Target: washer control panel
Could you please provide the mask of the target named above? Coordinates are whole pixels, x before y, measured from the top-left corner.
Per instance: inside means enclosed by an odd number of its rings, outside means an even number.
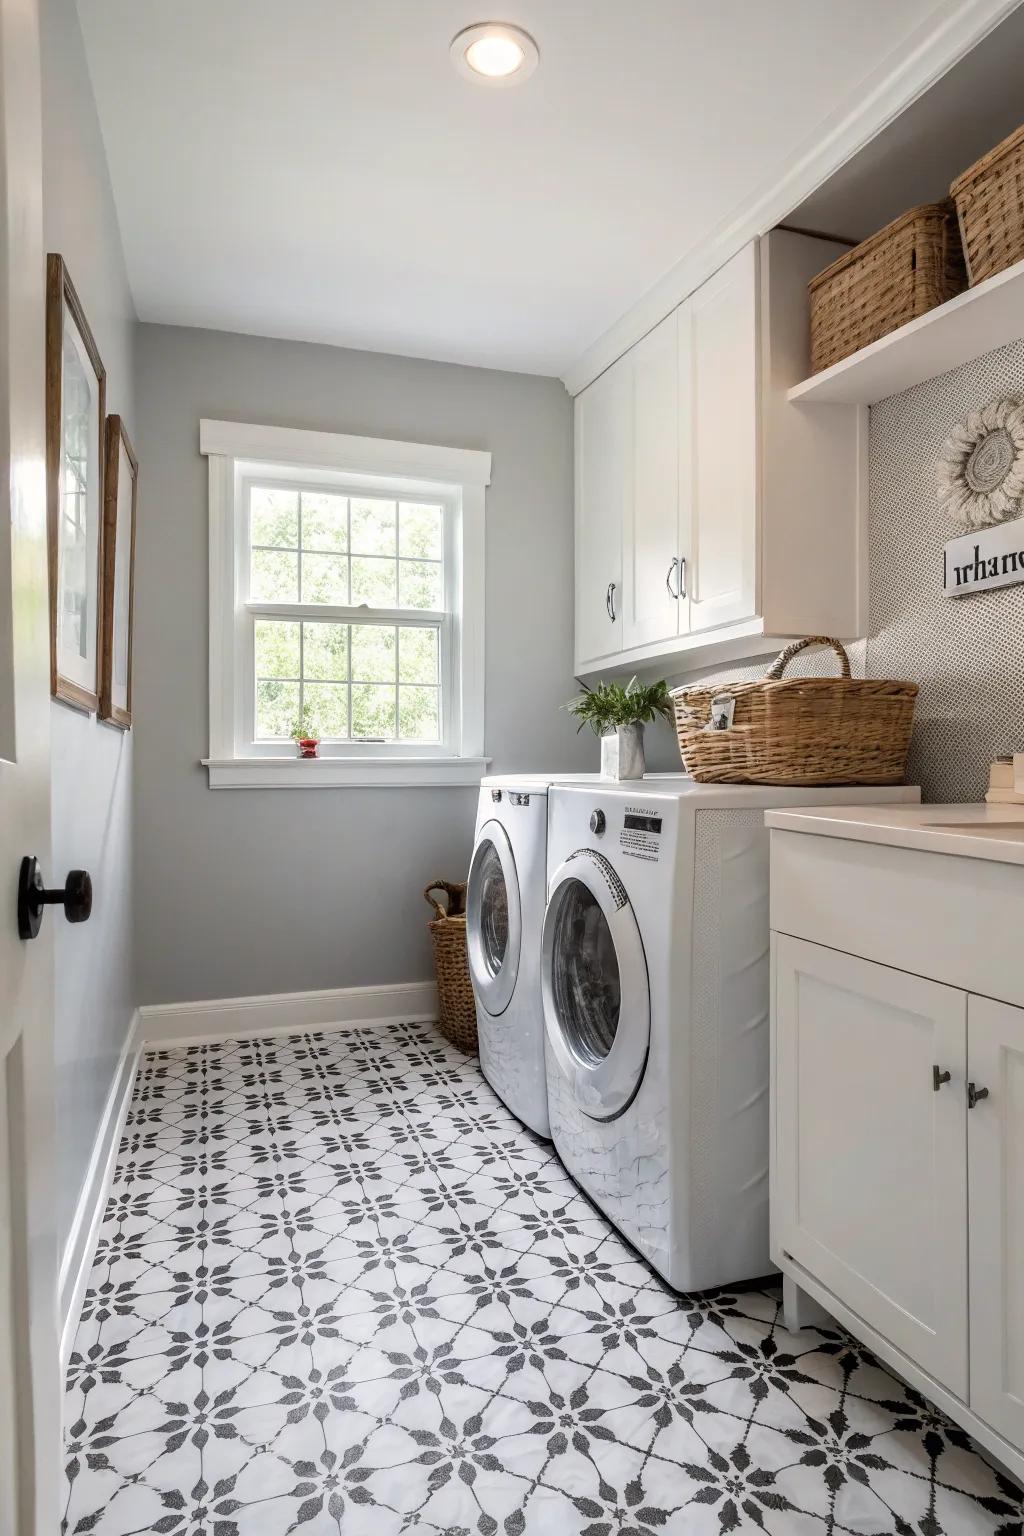
[[[620,847],[623,854],[650,862],[657,862],[660,856],[663,819],[661,815],[645,807],[626,804],[619,841]]]

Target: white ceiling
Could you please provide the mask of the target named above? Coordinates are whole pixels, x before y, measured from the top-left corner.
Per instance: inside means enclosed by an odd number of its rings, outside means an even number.
[[[861,83],[941,6],[938,0],[506,0],[496,6],[448,0],[78,0],[136,306],[140,319],[279,336],[558,375],[663,274],[814,141],[816,128],[859,98]],[[540,68],[521,87],[496,91],[460,78],[449,61],[449,40],[462,27],[491,17],[492,9],[531,32],[540,46]]]

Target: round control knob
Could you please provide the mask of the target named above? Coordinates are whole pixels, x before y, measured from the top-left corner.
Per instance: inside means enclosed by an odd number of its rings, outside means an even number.
[[[590,830],[596,835],[600,836],[605,832],[606,826],[606,820],[605,813],[600,809],[596,809],[592,814],[590,818]]]
[[[499,789],[492,789],[491,794],[492,801],[496,803],[500,802],[502,799],[502,791]]]

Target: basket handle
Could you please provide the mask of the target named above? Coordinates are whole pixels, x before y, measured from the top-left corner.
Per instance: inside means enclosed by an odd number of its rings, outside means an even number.
[[[842,678],[851,679],[851,669],[848,655],[842,644],[836,639],[826,636],[812,636],[793,642],[782,651],[765,675],[767,680],[778,680],[782,678],[789,662],[798,654],[809,647],[824,646],[831,647],[839,659]]]
[[[435,880],[424,889],[424,898],[434,910],[436,920],[444,920],[450,917],[461,916],[464,912],[466,883],[450,882],[443,880]],[[431,893],[439,890],[444,891],[448,898],[447,909]]]

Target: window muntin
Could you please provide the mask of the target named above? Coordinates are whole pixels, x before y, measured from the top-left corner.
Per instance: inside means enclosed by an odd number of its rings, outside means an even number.
[[[441,728],[439,627],[424,625],[359,624],[322,620],[256,618],[254,640],[255,672],[255,734],[258,741],[289,739],[299,727],[325,741],[414,741],[438,743]]]
[[[444,608],[444,509],[440,504],[364,496],[346,496],[320,490],[294,489],[255,483],[249,486],[249,597],[255,601],[404,608],[434,611]]]
[[[248,539],[239,576],[251,627],[248,723],[245,732],[255,747],[270,751],[301,731],[339,749],[367,744],[437,748],[445,744],[446,710],[444,680],[447,675],[451,617],[446,606],[446,505],[435,498],[342,492],[332,487],[253,480],[243,486],[243,520]]]

